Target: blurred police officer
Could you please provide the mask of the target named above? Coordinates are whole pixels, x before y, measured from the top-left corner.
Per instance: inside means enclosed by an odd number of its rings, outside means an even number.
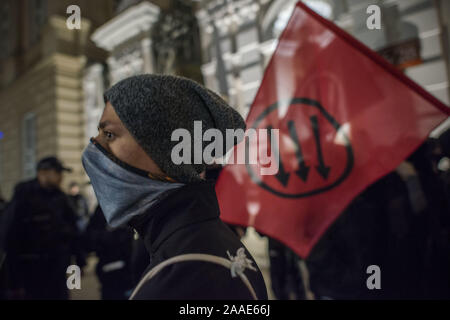
[[[74,212],[69,205],[67,197],[60,189],[64,171],[72,171],[64,166],[56,157],[47,157],[38,162],[37,169],[37,178],[16,185],[13,198],[7,210],[11,216],[11,223],[7,234],[6,247],[7,255],[6,259],[10,292],[9,299],[68,299],[68,293],[66,283],[66,270],[70,262],[72,249],[77,232]]]

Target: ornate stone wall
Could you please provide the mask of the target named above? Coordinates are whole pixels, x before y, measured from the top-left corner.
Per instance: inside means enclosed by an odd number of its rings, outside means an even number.
[[[109,58],[107,59],[109,74],[109,84],[111,85],[129,76],[145,73],[152,73],[154,69],[154,61],[152,51],[152,42],[150,36],[151,30],[154,24],[158,19],[159,11],[158,7],[148,2],[142,2],[129,7],[120,13],[115,17],[97,29],[92,35],[92,39],[97,46],[109,52]]]

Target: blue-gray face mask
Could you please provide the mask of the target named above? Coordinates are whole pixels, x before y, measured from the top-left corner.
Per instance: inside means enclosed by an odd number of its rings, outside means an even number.
[[[152,179],[152,175],[146,171],[131,166],[123,162],[107,151],[97,142],[93,138],[84,151],[82,157],[82,162],[85,170],[90,179],[99,204],[109,225],[115,227],[126,224],[134,217],[143,214],[153,207],[168,191],[181,187],[182,183],[163,181]]]

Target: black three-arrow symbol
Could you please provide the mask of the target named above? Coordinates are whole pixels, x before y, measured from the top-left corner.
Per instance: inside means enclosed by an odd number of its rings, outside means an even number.
[[[309,173],[310,167],[306,165],[298,136],[296,130],[294,121],[290,120],[287,124],[289,130],[289,134],[294,143],[296,157],[300,167],[295,171],[296,175],[306,182]],[[320,175],[326,180],[328,178],[331,167],[325,165],[322,152],[320,137],[318,120],[317,116],[311,116],[310,119],[314,135],[317,152],[318,164],[315,168]],[[275,177],[285,188],[289,182],[290,173],[286,172],[280,157],[279,147],[275,138],[272,142],[272,126],[267,126],[268,134],[268,138],[270,142],[273,156],[279,163],[279,170]]]
[[[294,172],[304,181],[306,181],[308,176],[309,170],[310,169],[305,163],[300,143],[297,135],[295,126],[294,121],[290,120],[287,124],[291,138],[293,141],[295,145],[295,151],[297,160],[299,164],[299,168]]]
[[[325,165],[323,158],[323,156],[320,141],[319,130],[319,126],[317,116],[311,116],[310,119],[312,126],[312,127],[314,134],[317,150],[317,155],[319,163],[319,164],[316,168],[317,172],[325,179],[327,179],[329,174],[330,168],[330,167]]]

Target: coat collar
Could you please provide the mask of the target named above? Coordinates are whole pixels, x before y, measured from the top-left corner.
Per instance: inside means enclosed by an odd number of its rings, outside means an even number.
[[[144,240],[145,245],[151,256],[168,237],[176,231],[189,225],[208,220],[219,218],[220,212],[216,196],[214,182],[212,181],[201,181],[188,184],[178,189],[168,191],[151,210],[152,214],[144,215],[131,221],[130,224]]]

